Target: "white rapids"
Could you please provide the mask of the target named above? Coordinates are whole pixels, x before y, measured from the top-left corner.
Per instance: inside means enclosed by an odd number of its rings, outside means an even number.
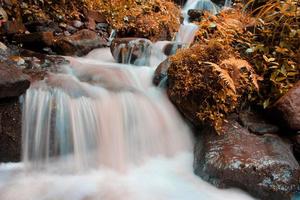
[[[61,66],[58,72],[51,74],[44,80],[31,85],[23,100],[23,163],[0,164],[0,200],[175,200],[249,200],[254,199],[239,189],[218,189],[204,181],[193,173],[193,140],[191,131],[167,97],[164,90],[156,87],[152,83],[155,67],[166,58],[160,51],[166,42],[155,43],[150,52],[149,66],[137,66],[114,63],[109,49],[100,49],[92,51],[85,58],[68,58],[71,65]],[[182,25],[176,41],[187,45],[192,43],[197,28],[194,24]],[[189,0],[187,8],[203,6],[194,0]]]
[[[108,49],[92,52],[85,58],[70,58],[71,64],[63,67],[59,73],[51,74],[48,79],[37,83],[31,86],[26,95],[24,104],[23,155],[23,164],[0,164],[0,200],[117,200],[121,199],[136,200],[151,200],[155,199],[168,200],[217,200],[221,199],[246,200],[253,199],[242,191],[235,189],[222,190],[214,187],[193,174],[192,164],[193,160],[192,151],[193,144],[190,130],[167,98],[163,90],[152,86],[152,78],[155,68],[117,64],[99,61],[100,53],[107,54]]]

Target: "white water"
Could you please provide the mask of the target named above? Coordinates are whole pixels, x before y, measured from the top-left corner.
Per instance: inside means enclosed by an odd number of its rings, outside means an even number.
[[[98,61],[102,56],[107,54],[108,49],[90,53],[87,58],[71,59],[71,65],[62,68],[61,73],[52,75],[45,81],[37,83],[30,88],[26,94],[24,116],[24,164],[6,164],[0,166],[0,200],[112,200],[116,199],[145,200],[151,199],[174,200],[178,199],[185,200],[201,199],[206,200],[231,199],[236,200],[253,199],[240,190],[220,190],[203,181],[193,174],[192,163],[192,140],[190,131],[164,93],[160,89],[153,87],[151,81],[154,69],[149,67],[137,67]],[[96,54],[98,59],[92,59]],[[113,58],[104,58],[108,60]]]
[[[23,121],[23,162],[14,164],[0,164],[0,200],[142,200],[221,200],[225,199],[240,200],[254,199],[238,189],[221,190],[205,182],[200,178],[193,174],[193,155],[192,151],[193,141],[191,132],[162,90],[151,85],[155,68],[164,57],[157,52],[148,67],[117,64],[113,63],[113,59],[108,48],[93,51],[84,58],[70,58],[71,64],[67,66],[62,66],[58,73],[52,74],[45,80],[34,84],[27,92],[24,100]],[[193,34],[187,34],[185,41],[192,41]],[[164,42],[154,44],[157,49],[162,49]]]

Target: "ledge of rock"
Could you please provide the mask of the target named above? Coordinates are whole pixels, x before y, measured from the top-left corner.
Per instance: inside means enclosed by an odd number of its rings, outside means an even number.
[[[236,187],[246,190],[254,196],[266,200],[268,199],[279,200],[291,199],[292,195],[296,192],[299,186],[300,168],[291,150],[291,145],[275,135],[267,134],[261,136],[250,133],[247,129],[243,127],[232,118],[223,125],[224,134],[218,135],[212,130],[208,128],[203,131],[195,147],[194,170],[197,175],[221,188]]]
[[[8,65],[3,63],[0,63],[0,99],[2,98],[17,97],[19,96],[26,91],[26,90],[30,85],[29,77],[27,75],[23,74],[21,70],[16,67],[12,65]]]

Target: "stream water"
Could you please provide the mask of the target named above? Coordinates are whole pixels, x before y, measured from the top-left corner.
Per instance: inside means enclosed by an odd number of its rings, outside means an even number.
[[[122,199],[139,200],[219,200],[223,199],[240,200],[254,199],[241,190],[235,189],[220,190],[214,187],[193,174],[193,156],[192,152],[193,142],[191,131],[168,99],[163,89],[155,87],[152,83],[153,75],[158,62],[163,60],[164,56],[151,55],[156,62],[150,62],[149,66],[137,66],[115,63],[108,49],[99,49],[93,51],[84,58],[69,58],[70,65],[61,66],[57,72],[52,74],[45,80],[33,84],[27,92],[23,100],[23,159],[21,163],[0,164],[0,200],[118,200]],[[189,42],[191,36],[181,41]]]

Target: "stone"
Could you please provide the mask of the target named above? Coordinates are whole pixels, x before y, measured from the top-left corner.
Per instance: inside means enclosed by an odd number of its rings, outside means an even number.
[[[55,40],[55,36],[54,36],[53,32],[34,32],[36,33],[22,34],[18,34],[13,37],[13,39],[19,43],[22,43],[25,49],[26,48],[36,51],[41,52],[44,47],[47,47],[52,46]]]
[[[175,42],[171,42],[167,44],[166,44],[163,49],[164,50],[162,50],[165,55],[170,56],[175,54],[177,50],[183,48],[184,45],[181,43]]]
[[[54,45],[54,51],[55,51],[62,55],[66,55],[70,56],[74,55],[78,56],[82,56],[88,53],[92,50],[96,48],[105,47],[107,43],[106,39],[102,37],[101,37],[96,33],[93,31],[87,29],[83,29],[70,36],[65,36],[58,39],[57,40]]]
[[[0,162],[16,162],[20,161],[21,155],[21,123],[22,119],[21,106],[18,98],[10,98],[8,99],[0,100]]]
[[[104,15],[102,15],[99,11],[93,10],[85,10],[85,13],[84,13],[87,19],[89,19],[89,18],[94,20],[97,23],[107,23],[107,21]]]
[[[294,154],[297,160],[300,161],[300,135],[294,135],[296,136],[292,136],[291,139],[293,146]]]
[[[239,119],[242,125],[247,128],[251,132],[259,135],[268,134],[279,134],[279,127],[273,124],[265,118],[267,117],[265,116],[264,116],[260,113],[252,111],[243,111],[239,113]]]
[[[112,54],[114,58],[118,63],[122,63],[140,65],[148,65],[149,63],[149,57],[151,49],[152,43],[148,39],[142,38],[129,37],[127,38],[117,38],[113,40],[111,45],[110,48]]]
[[[203,10],[197,9],[191,9],[189,10],[188,11],[189,19],[192,21],[199,21],[203,15],[204,14]]]
[[[30,85],[29,77],[26,75],[22,73],[22,71],[15,66],[2,63],[0,63],[0,99],[3,98],[17,97],[24,93]]]
[[[299,131],[300,129],[300,81],[298,81],[293,87],[272,106],[276,116],[280,117],[281,121],[283,121],[287,127],[291,129],[292,130]]]
[[[84,24],[84,23],[78,20],[74,20],[73,22],[73,26],[76,28],[79,28],[83,26]]]
[[[223,124],[223,132],[219,136],[215,131],[210,128],[204,129],[198,139],[194,152],[194,172],[205,180],[221,188],[237,187],[246,190],[255,197],[264,200],[284,200],[291,199],[292,195],[296,192],[299,187],[300,169],[299,165],[292,153],[291,148],[291,144],[282,140],[279,136],[268,134],[261,136],[250,133],[247,129],[243,127],[233,119],[228,119],[228,122]]]
[[[161,81],[162,81],[167,78],[167,72],[170,65],[170,63],[169,59],[167,59],[161,63],[156,69],[154,75],[153,81],[154,85],[158,86],[159,84],[160,86]]]
[[[7,21],[7,22],[2,25],[4,26],[1,26],[1,33],[5,35],[11,35],[19,33],[23,33],[27,30],[26,29],[24,25],[21,21]]]

